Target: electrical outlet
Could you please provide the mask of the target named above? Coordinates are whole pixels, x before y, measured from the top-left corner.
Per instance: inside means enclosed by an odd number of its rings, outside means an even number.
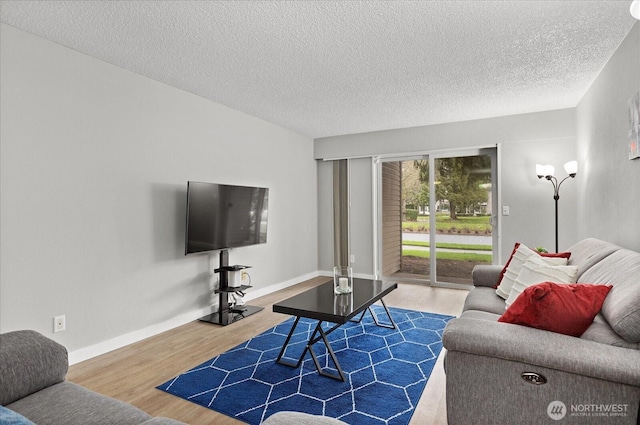
[[[505,216],[509,216],[510,212],[510,210],[509,206],[503,206],[502,209],[502,215]]]
[[[53,332],[55,333],[65,331],[66,327],[66,319],[65,315],[60,315],[62,316],[55,316],[53,319],[54,326],[53,327]]]
[[[350,263],[355,263],[355,255],[351,254],[350,257]]]

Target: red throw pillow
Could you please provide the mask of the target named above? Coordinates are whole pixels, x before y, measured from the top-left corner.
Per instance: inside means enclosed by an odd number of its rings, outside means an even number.
[[[584,284],[558,284],[550,282],[544,282],[526,288],[497,321],[527,326],[577,337],[581,336],[591,324],[600,310],[607,295],[612,286],[608,285]]]
[[[516,242],[509,259],[504,266],[500,274],[499,278],[497,282],[492,288],[497,289],[500,284],[507,269],[515,253],[520,245],[520,243]],[[543,257],[566,258],[569,259],[572,252],[548,253],[543,253],[533,250]]]
[[[508,260],[505,264],[500,274],[499,278],[497,282],[494,286],[493,288],[496,289],[500,284],[501,283],[505,273],[515,253],[520,245],[521,244],[517,241]]]
[[[565,258],[570,259],[571,252],[548,253],[547,253],[535,251],[543,257],[560,258]]]

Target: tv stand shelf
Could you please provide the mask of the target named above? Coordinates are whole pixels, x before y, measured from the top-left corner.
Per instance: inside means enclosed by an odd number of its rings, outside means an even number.
[[[215,293],[225,292],[228,293],[233,293],[243,291],[253,287],[249,285],[242,285],[238,287],[229,287],[222,289],[215,289]]]
[[[236,265],[228,266],[228,251],[223,249],[220,253],[220,267],[213,271],[220,274],[219,282],[219,286],[215,291],[219,296],[219,306],[218,311],[210,314],[199,319],[201,321],[225,326],[240,320],[264,309],[263,307],[252,306],[248,305],[229,306],[228,294],[246,290],[252,286],[248,285],[242,285],[238,287],[231,287],[228,285],[229,279],[229,272],[234,272],[249,268],[251,266]]]
[[[238,321],[246,317],[256,313],[262,311],[263,307],[244,305],[237,308],[231,308],[224,312],[219,311],[200,318],[199,321],[225,326]]]
[[[250,268],[250,266],[238,265],[235,265],[231,266],[223,266],[214,270],[215,273],[233,271],[237,271],[245,269]]]

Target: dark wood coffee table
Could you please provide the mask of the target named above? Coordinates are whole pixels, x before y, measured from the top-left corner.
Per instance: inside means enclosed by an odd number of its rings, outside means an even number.
[[[274,312],[296,316],[295,321],[284,343],[276,361],[281,364],[296,368],[300,366],[307,352],[310,352],[318,373],[337,380],[345,381],[345,376],[327,338],[330,333],[349,321],[361,321],[367,309],[371,313],[376,325],[395,329],[395,324],[382,298],[396,288],[398,283],[375,280],[353,278],[353,292],[349,294],[334,295],[332,279],[325,283],[295,296],[273,305]],[[286,349],[299,321],[303,317],[318,320],[318,322],[307,343],[306,347],[296,363],[282,359]],[[320,341],[324,343],[338,373],[337,375],[322,369],[312,346]],[[370,306],[377,301],[381,301],[389,320],[389,324],[379,322]],[[323,322],[329,322],[335,325],[325,331],[322,327]]]

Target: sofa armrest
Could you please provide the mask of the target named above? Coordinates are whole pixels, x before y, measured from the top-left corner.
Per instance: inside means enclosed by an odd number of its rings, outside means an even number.
[[[594,378],[636,386],[640,386],[640,350],[617,347],[560,334],[513,324],[483,320],[457,318],[448,322],[443,334],[443,346],[450,351],[456,351],[530,364]]]
[[[474,286],[479,286],[494,287],[498,282],[503,266],[495,265],[475,265],[472,271],[472,281]]]
[[[68,355],[65,347],[50,339],[34,331],[22,330],[7,333],[0,335],[0,405],[6,405],[45,388],[63,381],[68,370]]]

